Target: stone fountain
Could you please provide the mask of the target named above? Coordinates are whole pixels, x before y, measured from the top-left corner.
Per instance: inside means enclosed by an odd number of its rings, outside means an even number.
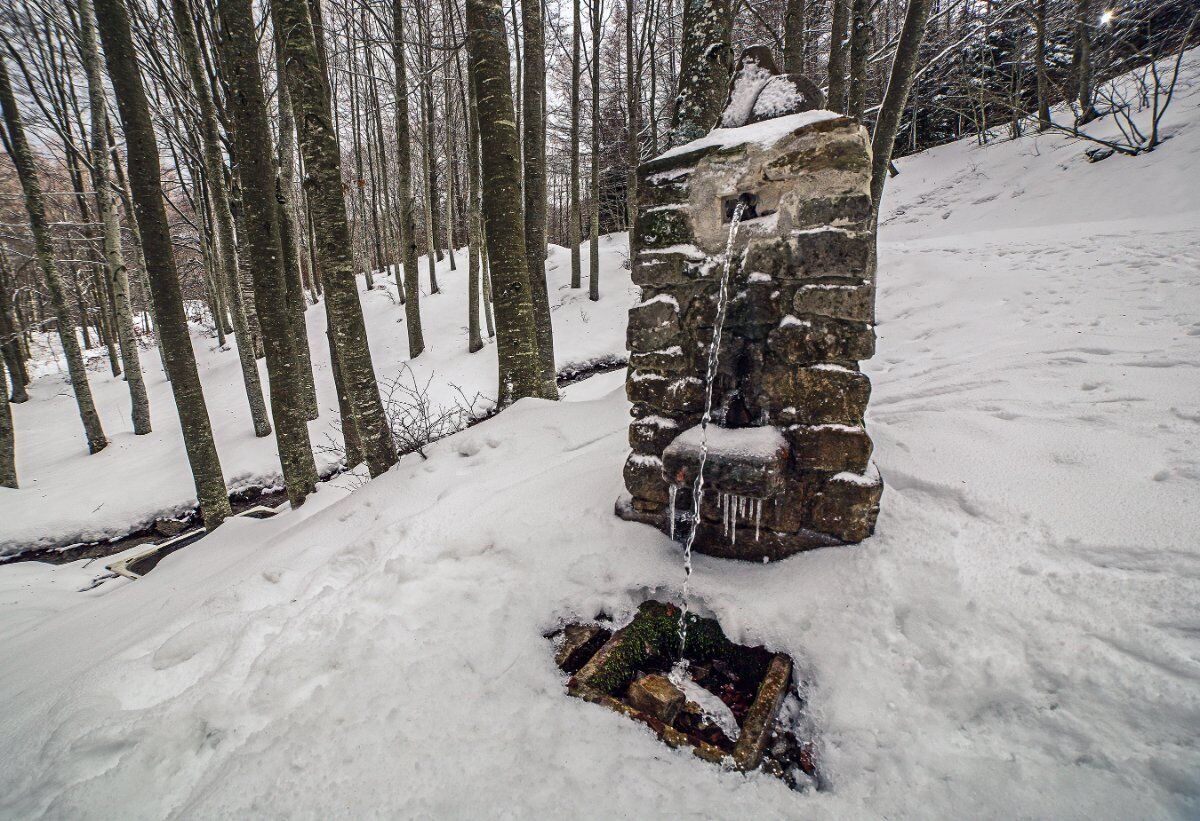
[[[712,555],[751,560],[775,559],[811,548],[859,542],[873,532],[882,488],[863,421],[871,385],[857,363],[874,355],[875,231],[869,194],[871,155],[867,132],[856,120],[821,109],[820,92],[807,80],[775,71],[768,49],[757,47],[743,53],[719,127],[702,138],[669,151],[639,167],[639,212],[634,231],[633,281],[641,287],[643,300],[630,311],[627,342],[631,352],[626,391],[633,406],[624,476],[628,493],[617,501],[617,514],[679,536],[694,525],[693,484],[702,457],[705,486],[693,548]],[[711,389],[711,422],[702,433],[700,423],[707,404],[709,355],[715,335],[721,339]],[[728,303],[720,310],[721,277],[728,275]],[[714,334],[718,313],[724,313],[722,333]]]

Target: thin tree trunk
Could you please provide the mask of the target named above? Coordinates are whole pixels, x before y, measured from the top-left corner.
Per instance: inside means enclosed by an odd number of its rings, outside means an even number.
[[[300,506],[315,489],[317,475],[308,431],[298,363],[288,315],[288,299],[276,183],[273,149],[260,70],[251,0],[220,0],[218,7],[222,33],[220,48],[222,65],[230,85],[228,101],[229,116],[236,125],[232,130],[234,155],[241,183],[247,233],[247,259],[251,268],[267,364],[272,416],[287,495],[293,509]]]
[[[276,190],[279,203],[279,221],[291,343],[293,348],[307,420],[315,420],[319,414],[305,315],[308,304],[304,294],[294,172],[296,164],[296,123],[290,94],[286,84],[286,69],[278,42],[276,47],[278,87],[277,92],[279,116],[279,173],[276,182]]]
[[[373,274],[368,252],[367,206],[365,194],[366,182],[364,174],[364,153],[361,138],[359,92],[359,72],[357,62],[357,48],[353,43],[354,36],[352,32],[348,39],[351,44],[351,73],[348,79],[350,84],[351,132],[355,168],[353,185],[355,213],[353,226],[359,238],[357,245],[359,262],[363,270],[366,290],[373,288]]]
[[[467,0],[468,55],[473,65],[480,129],[482,181],[482,206],[486,224],[488,256],[496,312],[498,363],[498,403],[502,408],[523,397],[544,395],[546,387],[541,373],[525,249],[525,236],[521,205],[520,152],[513,105],[506,29],[500,0]]]
[[[432,89],[431,27],[426,16],[428,11],[423,3],[416,4],[419,39],[418,48],[422,78],[419,84],[421,96],[421,120],[424,135],[422,149],[423,168],[425,187],[426,245],[429,252],[428,260],[431,295],[439,293],[440,289],[437,283],[435,262],[443,260],[438,206],[437,162],[432,153],[435,149],[435,107]]]
[[[121,356],[131,401],[131,418],[135,435],[143,435],[152,431],[148,396],[140,364],[129,295],[128,273],[122,253],[119,222],[112,193],[110,189],[107,135],[107,104],[91,0],[78,0],[81,53],[87,73],[91,122],[91,155],[93,184],[99,216],[102,224],[107,280],[112,291]]]
[[[847,50],[845,41],[850,14],[850,0],[832,0],[831,23],[828,63],[828,85],[827,106],[831,111],[845,111]]]
[[[1076,95],[1080,109],[1079,124],[1090,122],[1096,115],[1094,108],[1092,82],[1091,33],[1091,0],[1076,0],[1076,35],[1074,55],[1074,70],[1076,85]]]
[[[466,115],[468,133],[467,137],[468,219],[469,244],[468,277],[469,284],[468,307],[468,349],[472,354],[483,348],[479,322],[483,243],[481,220],[479,204],[479,140],[478,117],[473,78],[473,70],[468,62],[467,80],[468,108]]]
[[[420,313],[420,294],[415,219],[411,175],[411,127],[409,114],[407,73],[404,44],[403,0],[393,0],[393,24],[396,112],[396,138],[397,178],[396,187],[400,200],[399,205],[404,287],[406,299],[405,312],[408,329],[409,358],[415,358],[423,352],[424,345]]]
[[[483,276],[483,304],[487,335],[489,339],[496,338],[496,332],[493,305],[493,295],[489,260],[487,246],[486,229],[481,208],[480,221],[483,230],[484,240],[480,247],[481,265]]]
[[[307,303],[304,292],[296,239],[297,229],[292,213],[286,205],[286,195],[283,190],[286,184],[281,177],[276,179],[278,198],[278,215],[282,253],[281,257],[283,268],[289,342],[295,362],[296,376],[306,419],[310,421],[318,418],[319,412],[307,333],[306,313]]]
[[[1046,0],[1036,0],[1034,8],[1036,89],[1039,131],[1046,131],[1051,125],[1049,97],[1049,85],[1047,76],[1046,57]]]
[[[570,150],[570,207],[568,240],[571,250],[571,288],[582,288],[581,237],[582,208],[580,184],[580,142],[581,138],[580,121],[581,97],[581,50],[582,28],[580,6],[583,0],[572,0],[573,10],[571,80]]]
[[[0,101],[8,137],[6,144],[21,183],[34,241],[36,258],[43,274],[56,316],[58,333],[67,362],[69,375],[90,452],[97,453],[108,445],[88,384],[86,368],[75,332],[75,326],[63,292],[63,286],[54,261],[50,228],[46,218],[43,199],[32,152],[29,148],[4,59],[0,56]]]
[[[522,0],[522,29],[524,38],[522,106],[524,191],[525,247],[540,367],[544,384],[544,396],[558,398],[554,354],[553,331],[545,269],[546,249],[546,206],[547,198],[545,149],[546,143],[544,112],[545,84],[545,50],[541,0]]]
[[[158,149],[149,107],[139,72],[128,16],[121,0],[95,0],[96,15],[108,69],[127,142],[130,183],[150,287],[153,293],[156,321],[189,461],[206,530],[215,528],[232,512],[190,341],[162,191]]]
[[[626,0],[625,48],[627,124],[628,137],[627,142],[626,216],[629,256],[632,265],[634,249],[634,234],[633,227],[636,220],[638,204],[638,175],[637,170],[640,154],[640,78],[635,70],[634,59],[634,44],[635,0]]]
[[[931,0],[908,0],[907,8],[895,54],[872,138],[872,170],[871,193],[874,210],[877,215],[899,124],[915,74],[919,52],[930,7]]]
[[[255,343],[245,309],[239,271],[239,261],[229,194],[225,186],[225,169],[216,110],[211,96],[209,83],[201,58],[200,46],[192,21],[188,0],[172,0],[173,17],[181,54],[199,108],[201,139],[205,176],[211,200],[219,255],[219,270],[228,294],[243,383],[256,437],[265,437],[272,432],[255,357]]]
[[[24,361],[25,352],[22,347],[23,337],[13,291],[13,283],[6,256],[0,245],[0,354],[3,358],[3,367],[7,367],[12,383],[10,401],[14,403],[23,403],[29,399],[26,388],[29,378]]]
[[[15,461],[15,451],[14,428],[9,401],[8,387],[4,367],[0,367],[0,487],[4,487],[16,489],[18,485]]]
[[[590,224],[589,297],[590,301],[599,301],[599,221],[600,199],[599,173],[600,153],[600,56],[602,0],[591,0],[590,7],[591,29],[591,93]],[[684,130],[694,129],[697,125],[697,116],[704,117],[702,112],[692,111],[686,118],[678,120]],[[690,105],[694,106],[696,101],[689,96],[686,101],[681,87],[677,117],[681,108]],[[693,0],[702,4],[705,0]]]
[[[806,69],[805,61],[806,51],[806,13],[805,0],[787,0],[785,9],[784,32],[783,67],[784,73],[793,73],[804,74]]]
[[[305,170],[304,184],[312,213],[319,270],[324,284],[326,308],[342,379],[352,411],[350,418],[343,418],[343,429],[349,422],[359,441],[372,477],[387,471],[396,461],[396,453],[379,394],[350,255],[350,235],[341,182],[341,156],[334,132],[330,90],[324,69],[324,62],[305,0],[272,0],[273,24],[285,33],[283,47],[286,63],[286,80],[299,116],[301,153]]]
[[[869,13],[870,0],[851,0],[850,66],[846,113],[850,116],[861,120],[865,109],[867,86],[867,62],[872,28]]]

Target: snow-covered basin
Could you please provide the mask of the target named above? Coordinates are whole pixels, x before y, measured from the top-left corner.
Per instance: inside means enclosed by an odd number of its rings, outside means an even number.
[[[1200,815],[1200,544],[1197,371],[1200,366],[1200,188],[1192,183],[1200,155],[1194,60],[1187,61],[1185,87],[1163,122],[1172,138],[1150,155],[1086,164],[1082,145],[1051,136],[983,147],[960,143],[902,161],[888,191],[880,242],[879,353],[868,368],[876,390],[867,421],[886,486],[876,535],[858,547],[823,549],[764,566],[696,556],[693,607],[718,618],[734,641],[766,644],[797,659],[821,738],[818,758],[831,790],[800,796],[768,776],[729,774],[661,744],[647,728],[566,696],[543,632],[565,618],[628,614],[644,597],[671,598],[683,582],[679,548],[655,530],[615,518],[629,410],[616,374],[571,387],[571,402],[527,401],[428,450],[354,492],[327,484],[302,510],[262,521],[233,521],[202,542],[168,557],[146,578],[73,593],[93,575],[83,565],[0,567],[0,817],[130,816],[411,817],[1195,818]]]

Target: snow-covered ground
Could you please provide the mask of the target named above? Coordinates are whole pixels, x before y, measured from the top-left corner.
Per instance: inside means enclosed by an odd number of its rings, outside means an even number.
[[[683,578],[678,547],[656,531],[615,518],[628,416],[619,372],[579,383],[561,404],[526,400],[350,493],[348,479],[327,485],[299,511],[263,521],[235,520],[138,581],[110,580],[82,594],[101,563],[0,567],[0,816],[253,817],[928,817],[1184,818],[1200,816],[1200,460],[1200,190],[1200,61],[1187,62],[1187,83],[1164,123],[1173,137],[1150,155],[1086,163],[1082,145],[1053,135],[984,147],[960,142],[899,162],[902,174],[889,184],[880,244],[879,353],[868,369],[876,387],[868,420],[886,487],[877,534],[859,547],[820,550],[764,566],[697,557],[692,606],[719,617],[732,637],[787,652],[798,660],[822,739],[818,757],[831,789],[798,795],[770,777],[726,772],[662,745],[646,728],[567,696],[543,632],[571,616],[626,615],[647,596],[677,596]],[[620,319],[584,331],[594,353],[621,346]],[[465,381],[466,354],[445,352],[445,372]]]
[[[90,382],[110,445],[98,454],[88,455],[64,362],[49,356],[36,367],[45,375],[30,386],[31,402],[12,406],[16,431],[19,491],[0,488],[0,555],[35,546],[58,546],[122,535],[159,517],[183,513],[195,506],[196,498],[171,393],[154,346],[141,350],[150,398],[154,432],[141,438],[132,433],[127,384],[111,375],[102,349],[91,351]],[[450,271],[448,256],[436,266],[440,294],[430,296],[426,260],[420,260],[422,322],[426,351],[409,362],[404,309],[397,303],[394,283],[377,276],[374,290],[361,294],[377,378],[428,386],[433,404],[452,406],[461,388],[468,400],[482,394],[477,409],[486,410],[496,395],[497,367],[494,339],[475,355],[467,354],[467,275],[465,254],[459,251],[457,271]],[[556,337],[556,359],[560,368],[614,356],[625,357],[624,334],[627,310],[638,298],[627,271],[627,234],[617,234],[601,238],[601,301],[588,301],[585,253],[583,290],[570,289],[570,251],[552,245],[547,267]],[[270,486],[281,480],[274,436],[254,438],[234,338],[221,350],[211,332],[193,325],[193,342],[220,458],[231,491],[253,486]],[[324,304],[308,309],[308,333],[321,414],[308,426],[322,473],[333,466],[337,458],[321,449],[331,438],[341,441],[334,422],[339,418],[328,354]],[[267,390],[266,364],[259,362],[263,386]],[[59,352],[56,338],[44,337]]]

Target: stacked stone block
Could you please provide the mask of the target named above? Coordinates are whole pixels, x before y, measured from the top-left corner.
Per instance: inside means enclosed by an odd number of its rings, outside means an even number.
[[[723,433],[732,446],[708,456],[705,496],[696,550],[746,559],[775,558],[813,547],[861,541],[873,531],[883,484],[870,461],[872,445],[862,423],[871,385],[857,363],[874,355],[875,234],[869,197],[870,151],[866,131],[854,120],[824,111],[810,111],[738,128],[725,128],[644,164],[639,170],[640,210],[634,231],[633,281],[642,288],[642,300],[630,311],[627,340],[631,354],[627,390],[633,409],[624,479],[629,494],[618,502],[619,515],[671,530],[672,507],[677,515],[676,535],[686,534],[697,450],[676,439],[699,423],[705,400],[705,379],[733,206],[744,201],[748,206],[734,243],[730,294],[714,388],[714,424],[731,429],[774,426],[783,443],[773,453],[739,452],[737,431]],[[736,545],[730,533],[728,496],[753,500],[741,509],[756,512],[737,521]]]

